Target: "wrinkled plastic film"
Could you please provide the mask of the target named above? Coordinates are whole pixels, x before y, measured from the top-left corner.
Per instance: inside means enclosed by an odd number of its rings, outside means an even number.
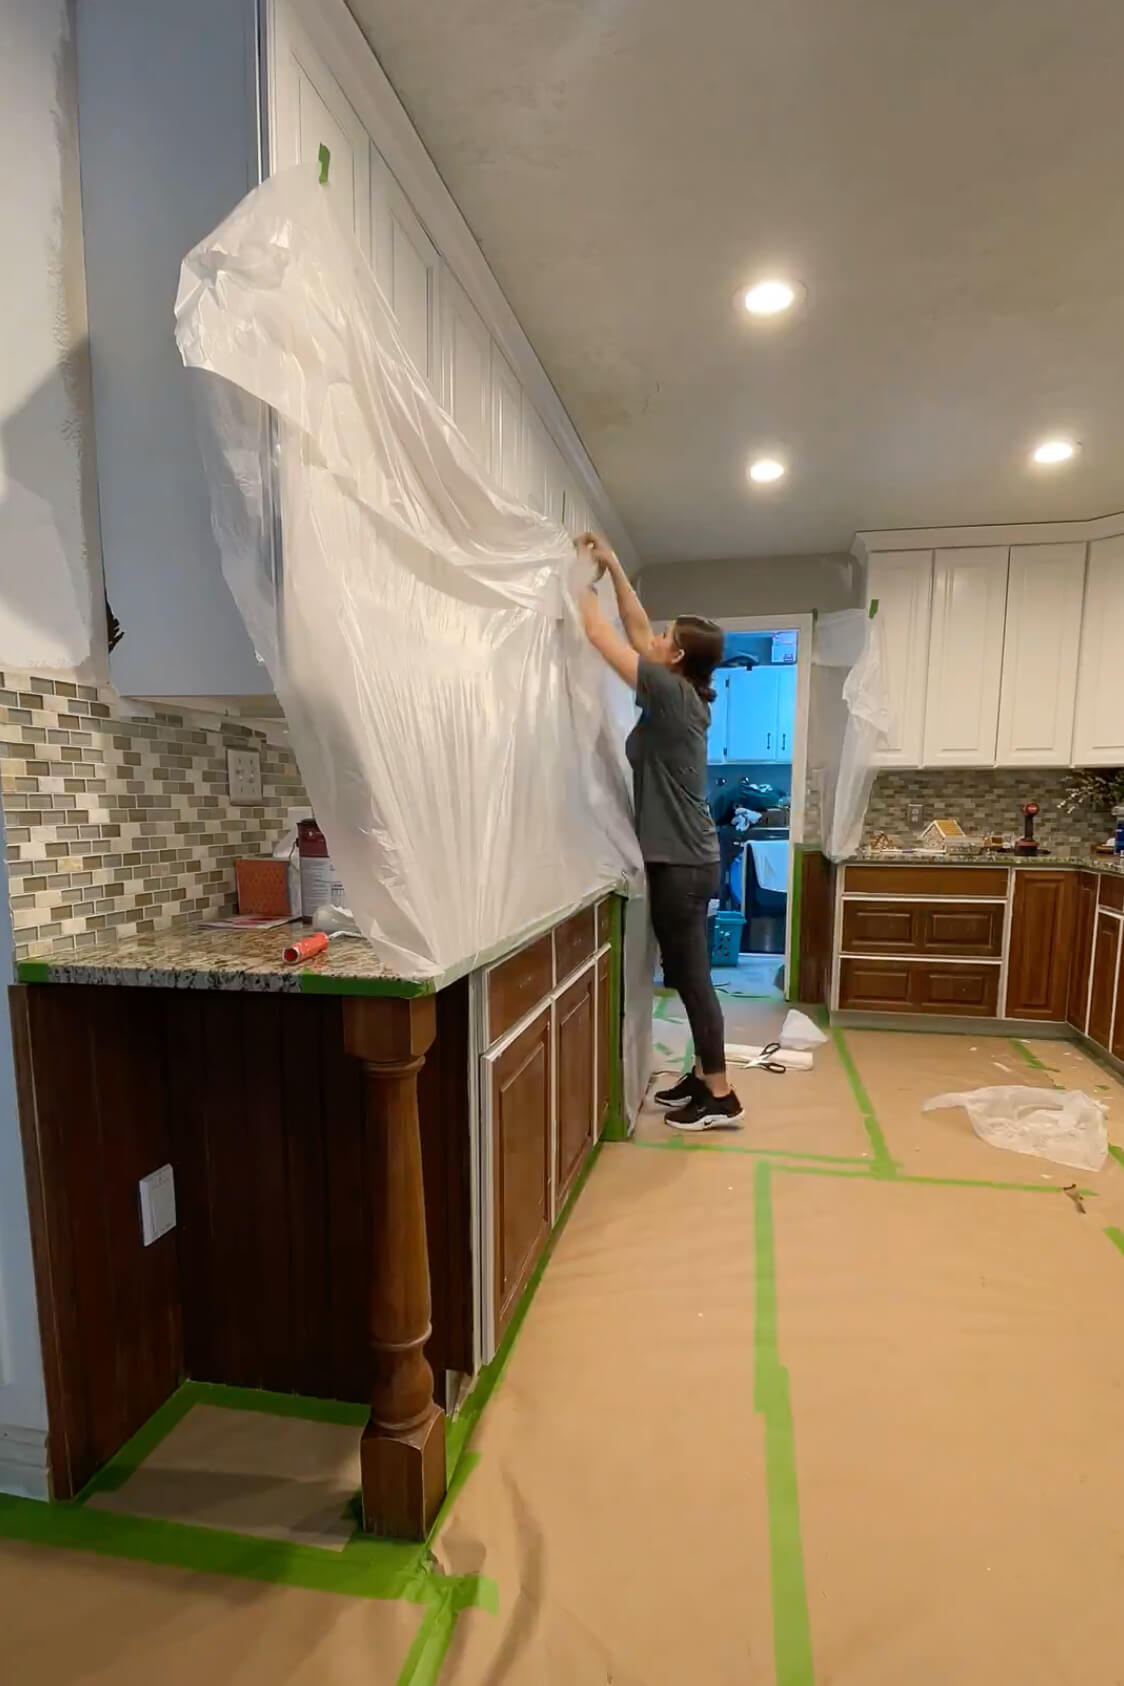
[[[863,825],[877,769],[874,756],[891,728],[882,625],[863,610],[847,610],[817,618],[813,648],[813,711],[816,735],[812,747],[814,764],[822,770],[822,839],[825,853],[837,863],[855,853],[861,842]]]
[[[185,260],[176,307],[177,338],[186,367],[204,372],[215,527],[226,577],[286,714],[302,775],[358,923],[392,974],[422,980],[487,957],[614,883],[641,890],[642,869],[631,818],[622,729],[633,705],[584,639],[574,601],[576,561],[570,537],[493,485],[412,364],[365,257],[340,224],[310,167],[270,178]],[[628,1056],[641,1004],[629,993],[626,1017],[626,1094],[635,1086]]]

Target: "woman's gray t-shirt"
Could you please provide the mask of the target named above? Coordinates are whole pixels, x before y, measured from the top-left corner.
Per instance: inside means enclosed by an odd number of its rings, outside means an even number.
[[[706,799],[707,735],[711,711],[692,686],[668,668],[640,658],[636,694],[641,716],[628,738],[625,749],[634,774],[635,823],[643,858],[647,863],[694,865],[717,861],[720,854],[715,826]]]

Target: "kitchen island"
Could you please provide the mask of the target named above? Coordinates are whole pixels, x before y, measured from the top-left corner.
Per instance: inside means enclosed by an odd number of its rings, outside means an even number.
[[[949,853],[944,855],[868,850],[835,867],[831,895],[832,921],[827,1003],[840,1024],[914,1028],[1025,1031],[1038,1035],[1074,1035],[1124,1070],[1124,865],[1118,857]]]
[[[485,958],[421,983],[391,977],[366,942],[342,938],[304,967],[285,966],[280,954],[291,933],[183,929],[21,965],[11,999],[49,1409],[52,1491],[58,1499],[73,1496],[186,1378],[371,1404],[361,1449],[364,1526],[385,1536],[424,1538],[445,1492],[445,1414],[468,1378],[493,1355],[596,1141],[619,1115],[620,901],[606,893]],[[144,1245],[137,1184],[162,1166],[173,1168],[176,1226]]]

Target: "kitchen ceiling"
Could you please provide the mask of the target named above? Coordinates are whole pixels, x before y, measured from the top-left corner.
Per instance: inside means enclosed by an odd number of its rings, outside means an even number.
[[[1124,195],[1123,5],[1114,0],[694,0],[474,0],[452,7],[399,0],[349,0],[353,11],[492,265],[646,562],[846,550],[856,529],[1092,517],[1124,505]],[[786,316],[755,322],[734,304],[737,289],[770,274],[802,281],[808,296]],[[1074,461],[1048,470],[1030,465],[1032,447],[1058,435],[1082,441]],[[745,466],[757,456],[780,456],[789,472],[773,485],[748,486]]]

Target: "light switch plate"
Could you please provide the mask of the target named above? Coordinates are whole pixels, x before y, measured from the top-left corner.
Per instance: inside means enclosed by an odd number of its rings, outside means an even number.
[[[174,1175],[171,1164],[166,1164],[140,1180],[139,1189],[143,1244],[147,1247],[174,1228],[176,1223],[176,1213]]]
[[[907,822],[911,828],[918,830],[922,827],[924,820],[924,806],[920,803],[912,803],[907,805]]]
[[[262,799],[261,766],[260,752],[253,750],[227,749],[229,799],[235,803],[260,803]]]

